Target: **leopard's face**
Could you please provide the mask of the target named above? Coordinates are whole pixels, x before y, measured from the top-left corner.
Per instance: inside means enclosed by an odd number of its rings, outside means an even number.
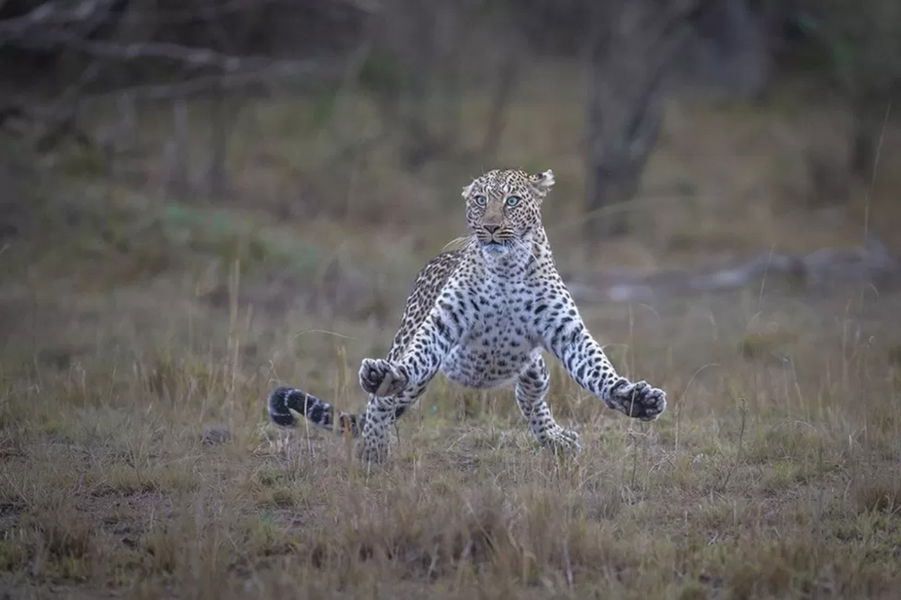
[[[532,233],[541,226],[541,204],[554,182],[552,170],[532,175],[519,170],[492,170],[479,177],[463,189],[463,196],[466,200],[466,215],[468,224],[485,255],[489,257],[502,256],[517,248],[528,248]]]

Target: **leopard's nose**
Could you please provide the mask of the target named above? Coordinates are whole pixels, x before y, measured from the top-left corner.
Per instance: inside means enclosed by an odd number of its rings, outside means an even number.
[[[493,235],[494,234],[499,230],[500,230],[500,226],[498,225],[483,225],[483,227],[488,233]]]

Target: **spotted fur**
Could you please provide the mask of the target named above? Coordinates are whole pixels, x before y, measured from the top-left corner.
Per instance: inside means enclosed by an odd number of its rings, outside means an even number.
[[[269,398],[270,417],[279,425],[295,425],[293,411],[326,428],[362,436],[361,457],[368,461],[379,461],[387,456],[390,426],[417,400],[438,370],[455,382],[474,389],[513,385],[515,398],[532,434],[543,445],[567,451],[579,448],[578,435],[556,423],[546,402],[550,376],[542,354],[545,350],[559,360],[577,383],[614,409],[643,420],[655,420],[666,407],[666,393],[642,381],[632,383],[617,373],[600,346],[590,335],[567,288],[558,274],[541,220],[541,204],[555,181],[551,170],[534,176],[518,170],[491,170],[462,189],[466,204],[466,219],[472,234],[464,248],[438,255],[421,270],[405,308],[399,329],[386,359],[364,358],[359,373],[360,385],[370,395],[364,415],[336,413],[331,405],[296,388],[278,388]]]

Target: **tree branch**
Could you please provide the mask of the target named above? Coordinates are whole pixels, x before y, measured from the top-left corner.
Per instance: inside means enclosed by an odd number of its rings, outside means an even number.
[[[123,94],[127,94],[139,100],[154,101],[167,100],[201,94],[214,90],[237,89],[251,84],[266,83],[274,86],[276,82],[282,83],[296,80],[307,81],[331,73],[335,67],[330,61],[311,60],[307,61],[272,61],[267,65],[257,69],[203,75],[171,83],[144,84],[111,90],[84,97],[81,101],[87,103],[110,99]]]
[[[13,40],[40,34],[44,28],[51,26],[68,27],[81,23],[90,22],[102,15],[108,13],[116,0],[86,0],[76,3],[65,3],[55,0],[51,0],[38,6],[24,15],[7,19],[0,20],[0,44],[8,43]]]

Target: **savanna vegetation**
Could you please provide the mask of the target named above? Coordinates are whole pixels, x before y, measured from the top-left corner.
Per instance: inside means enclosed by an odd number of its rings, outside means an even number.
[[[5,81],[0,152],[0,590],[9,597],[371,598],[893,598],[901,586],[901,300],[897,274],[901,133],[893,101],[896,63],[878,58],[892,42],[891,3],[861,2],[854,18],[881,24],[864,41],[842,3],[722,2],[718,18],[704,2],[685,2],[665,32],[672,63],[646,40],[632,40],[668,73],[665,83],[646,73],[621,92],[650,100],[625,134],[598,124],[598,102],[618,107],[616,95],[597,96],[597,69],[622,69],[602,48],[630,30],[604,30],[583,3],[530,3],[527,16],[501,2],[472,2],[416,13],[408,3],[339,2],[335,13],[265,1],[266,11],[227,1],[202,20],[191,3],[119,3],[124,20],[78,29],[66,11],[50,22],[77,36],[39,44],[14,37],[41,2],[0,3],[0,53]],[[361,466],[349,440],[311,429],[280,430],[267,422],[264,400],[275,385],[297,384],[345,409],[363,408],[355,373],[361,358],[385,353],[418,266],[465,230],[459,188],[488,167],[554,168],[558,183],[545,205],[547,234],[588,324],[626,376],[649,379],[669,392],[669,409],[656,423],[638,423],[599,405],[555,367],[550,402],[558,421],[581,432],[583,452],[558,458],[536,447],[508,391],[466,392],[439,378],[398,427],[390,462]],[[715,34],[730,25],[748,32],[742,71],[755,77],[720,77]],[[616,138],[642,146],[606,192],[594,178]],[[739,284],[704,290],[685,282],[763,257],[763,269]],[[174,76],[164,61],[185,63],[184,48],[215,49]],[[119,59],[124,41],[141,40],[134,63]],[[290,25],[303,22],[305,44],[290,44]],[[136,17],[149,14],[173,27],[155,29]],[[297,75],[315,62],[315,82]],[[808,257],[780,269],[778,257]],[[245,60],[229,72],[218,60]],[[479,58],[473,71],[449,69]]]

